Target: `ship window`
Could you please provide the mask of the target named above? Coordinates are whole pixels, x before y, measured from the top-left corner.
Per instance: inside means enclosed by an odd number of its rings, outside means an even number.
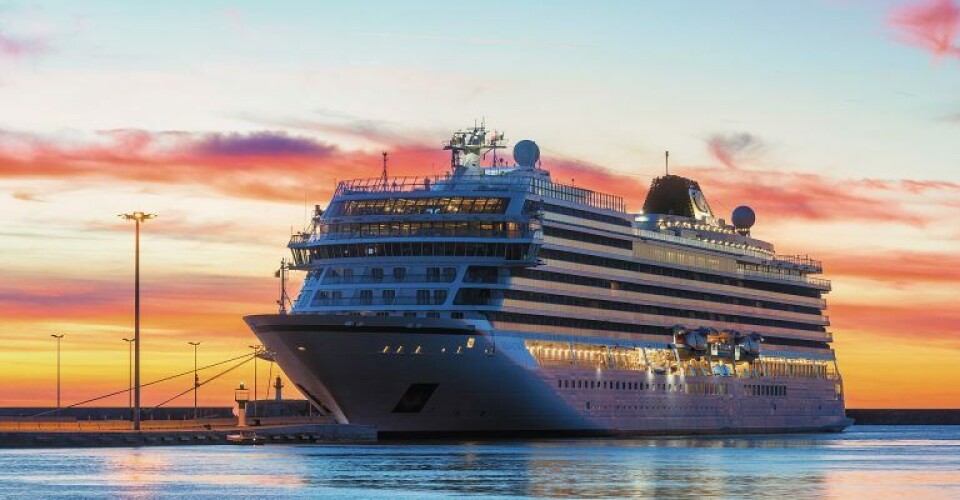
[[[371,277],[373,281],[378,282],[382,281],[384,276],[384,272],[383,268],[376,267],[371,269]]]
[[[405,317],[417,317],[417,313],[415,312],[404,312],[403,315]]]
[[[446,301],[448,292],[442,289],[440,290],[433,290],[433,296],[434,304],[442,304]]]
[[[445,282],[451,282],[455,280],[457,273],[457,269],[454,267],[444,267],[443,270],[443,277]]]
[[[422,290],[417,290],[416,295],[416,303],[419,305],[428,305],[430,298],[430,290],[426,290],[420,289]]]
[[[344,269],[343,270],[343,277],[342,281],[345,283],[349,283],[353,281],[353,269],[351,268],[346,268]]]
[[[316,306],[317,305],[322,305],[328,302],[329,298],[329,295],[327,291],[318,291],[314,297],[313,302],[312,300],[312,305]]]
[[[440,281],[440,267],[428,267],[426,270],[426,281],[431,282],[435,282]]]
[[[403,281],[405,278],[408,270],[404,267],[394,267],[393,270],[393,275],[396,281]]]
[[[360,290],[359,295],[360,303],[364,305],[368,305],[372,303],[373,291],[371,290]]]
[[[496,267],[478,266],[471,266],[468,270],[464,281],[475,283],[494,283],[497,281],[498,271]]]
[[[463,319],[464,317],[464,313],[462,312],[452,312],[451,315],[451,319]]]
[[[383,289],[382,294],[383,303],[388,305],[393,303],[395,299],[396,295],[396,291],[391,289]]]

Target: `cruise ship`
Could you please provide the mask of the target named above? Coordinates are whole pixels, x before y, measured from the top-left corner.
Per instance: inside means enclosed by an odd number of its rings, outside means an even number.
[[[318,408],[342,422],[375,426],[380,436],[501,435],[686,435],[840,431],[852,423],[845,415],[843,387],[824,310],[831,283],[821,278],[822,264],[805,256],[777,255],[772,244],[751,236],[756,214],[746,205],[734,210],[729,223],[714,213],[697,181],[669,173],[654,179],[640,213],[630,213],[623,198],[551,180],[535,141],[518,141],[508,158],[504,134],[476,126],[457,131],[442,147],[450,152],[450,172],[436,177],[387,177],[386,162],[379,178],[340,181],[326,209],[316,208],[310,227],[290,238],[291,262],[286,268],[306,272],[302,288],[288,310],[282,295],[278,314],[246,316],[246,322],[302,393]]]

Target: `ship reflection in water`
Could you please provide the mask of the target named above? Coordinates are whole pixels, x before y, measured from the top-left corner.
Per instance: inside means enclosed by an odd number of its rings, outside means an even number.
[[[458,495],[557,497],[656,497],[747,496],[794,497],[831,496],[872,498],[885,497],[960,497],[960,427],[854,427],[845,433],[774,437],[686,438],[468,442],[389,442],[384,444],[348,446],[182,447],[135,449],[0,450],[0,497],[100,496],[189,497],[234,495],[260,497],[421,497]]]

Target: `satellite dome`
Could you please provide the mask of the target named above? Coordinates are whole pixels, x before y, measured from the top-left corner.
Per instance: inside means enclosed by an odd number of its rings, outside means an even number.
[[[516,163],[522,167],[534,167],[541,156],[539,148],[535,142],[530,140],[521,140],[514,145],[513,152],[513,156]]]
[[[755,212],[748,206],[742,205],[735,208],[732,214],[732,223],[737,229],[748,230],[755,224],[756,220]]]

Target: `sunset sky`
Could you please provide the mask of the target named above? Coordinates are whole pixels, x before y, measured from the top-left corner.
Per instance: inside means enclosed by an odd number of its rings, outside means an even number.
[[[737,205],[750,204],[759,216],[753,235],[774,242],[781,254],[805,253],[822,260],[835,290],[826,298],[850,407],[960,407],[960,5],[954,0],[895,1],[861,0],[606,2],[270,2],[0,1],[0,380],[0,406],[53,405],[56,333],[63,333],[63,404],[127,387],[126,337],[132,334],[133,227],[116,215],[138,209],[160,214],[144,227],[142,260],[144,381],[193,367],[191,341],[200,340],[201,365],[241,354],[256,340],[242,321],[242,315],[275,311],[277,281],[273,277],[291,231],[304,227],[306,205],[325,204],[337,179],[379,176],[380,151],[389,150],[392,174],[441,173],[448,159],[438,147],[452,131],[482,119],[512,140],[536,139],[554,179],[625,196],[630,210],[639,210],[650,179],[662,172],[663,150],[671,150],[672,171],[699,180],[715,210],[725,215]],[[253,377],[248,364],[201,391],[201,404],[232,404],[231,386]],[[188,378],[144,390],[145,404],[158,403],[190,385]],[[261,384],[267,384],[268,363],[260,363]],[[126,405],[126,395],[101,403]]]

